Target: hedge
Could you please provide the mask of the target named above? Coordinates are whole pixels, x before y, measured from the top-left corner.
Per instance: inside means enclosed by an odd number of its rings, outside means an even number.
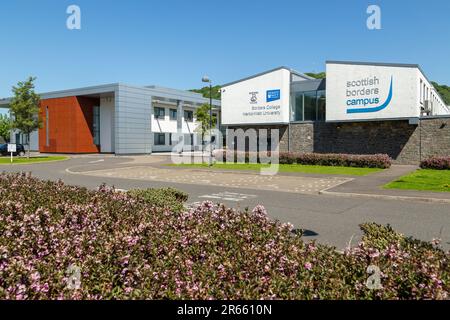
[[[420,167],[423,169],[427,169],[446,170],[450,170],[450,156],[437,157],[436,155],[436,157],[432,157],[424,160],[421,162]]]
[[[178,212],[184,210],[184,204],[188,199],[188,194],[172,188],[167,188],[155,189],[149,188],[151,189],[138,190],[138,189],[129,191],[129,195],[142,200],[151,205],[161,208],[167,208],[173,211],[177,211]]]
[[[305,153],[304,153],[280,152],[279,155],[279,164],[291,164],[312,165],[331,166],[358,167],[379,168],[385,169],[390,167],[392,163],[392,159],[386,154],[364,155],[338,154]],[[232,159],[233,162],[237,162],[240,159],[245,159],[245,162],[250,162],[250,160],[255,159],[259,162],[261,162],[261,154],[248,152],[237,152],[222,150],[216,151],[216,160],[227,162],[227,156]]]
[[[362,225],[365,235],[361,243],[340,253],[335,248],[313,242],[305,243],[291,225],[270,219],[264,207],[258,206],[252,211],[241,211],[206,202],[194,208],[177,212],[164,207],[160,208],[134,196],[103,186],[97,191],[65,185],[61,182],[41,181],[28,175],[0,174],[0,299],[89,299],[309,299],[447,299],[449,295],[450,271],[449,261],[450,255],[439,248],[438,242],[427,243],[404,237],[388,227],[371,224]],[[370,289],[367,285],[370,276],[367,271],[369,266],[377,266],[380,270],[381,289]]]

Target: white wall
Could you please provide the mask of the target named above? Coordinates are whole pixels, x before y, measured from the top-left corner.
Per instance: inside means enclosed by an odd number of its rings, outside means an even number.
[[[418,75],[417,92],[419,99],[419,103],[421,107],[425,107],[425,101],[427,100],[431,101],[432,105],[431,115],[450,115],[450,108],[448,108],[437,92],[433,85],[429,82],[423,73],[419,70],[417,71]]]
[[[115,151],[114,142],[114,117],[115,109],[114,96],[108,97],[102,97],[100,100],[100,144],[102,153],[112,153]]]
[[[291,72],[286,69],[280,69],[269,73],[233,84],[222,88],[222,125],[256,124],[283,123],[289,123],[290,81]],[[273,100],[267,98],[267,92],[274,90],[279,90],[280,94],[279,99]]]
[[[326,112],[326,121],[368,120],[402,118],[410,118],[419,117],[420,113],[420,109],[418,91],[418,69],[411,67],[400,67],[372,65],[342,64],[327,63],[326,97],[327,101]],[[364,79],[373,79],[373,84],[364,84],[356,82]],[[389,102],[389,97],[391,85],[392,78],[392,97]],[[361,92],[362,89],[370,90],[370,93],[365,92]],[[351,94],[356,92],[356,96]]]
[[[177,105],[173,104],[167,104],[159,102],[160,103],[153,103],[153,107],[165,108],[165,115],[164,119],[156,119],[154,114],[154,110],[152,110],[152,134],[157,133],[165,133],[165,145],[157,145],[154,143],[152,148],[154,152],[164,152],[171,151],[176,145],[170,145],[170,133],[177,133],[177,119],[171,120],[170,117],[170,109],[174,109],[177,110]],[[184,111],[182,117],[182,133],[187,135],[190,134],[197,134],[197,130],[200,125],[200,123],[196,121],[195,114],[195,108],[191,106],[187,105],[183,106],[183,110],[193,111],[194,121],[186,121],[184,117]]]

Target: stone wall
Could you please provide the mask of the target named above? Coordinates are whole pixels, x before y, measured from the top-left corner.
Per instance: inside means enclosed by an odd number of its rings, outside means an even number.
[[[280,151],[287,151],[290,144],[290,150],[296,152],[368,154],[384,153],[390,155],[398,164],[418,164],[421,160],[431,156],[450,156],[450,117],[430,117],[421,119],[419,124],[413,125],[406,120],[341,123],[312,122],[308,123],[290,123],[290,129],[286,126],[272,126],[259,128],[280,129]],[[259,127],[239,127],[245,130]]]

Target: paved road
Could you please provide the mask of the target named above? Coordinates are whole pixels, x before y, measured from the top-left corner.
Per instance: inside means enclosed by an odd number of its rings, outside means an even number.
[[[431,203],[363,198],[355,198],[337,197],[330,195],[303,194],[286,192],[217,186],[209,184],[204,185],[157,181],[150,181],[121,178],[83,175],[79,172],[117,168],[123,168],[138,165],[148,164],[148,157],[144,162],[138,159],[134,163],[130,163],[133,159],[129,158],[102,156],[84,156],[73,158],[68,161],[42,164],[0,167],[1,171],[16,172],[20,171],[31,172],[37,177],[54,180],[61,179],[69,184],[84,186],[90,188],[95,188],[104,183],[120,189],[129,190],[135,188],[164,187],[171,186],[189,193],[190,197],[189,203],[193,204],[206,200],[220,202],[233,207],[251,209],[258,204],[264,205],[272,217],[281,221],[293,223],[295,227],[308,230],[305,239],[316,239],[321,242],[333,245],[340,249],[346,247],[353,236],[352,244],[356,243],[360,236],[358,225],[364,222],[375,222],[383,224],[390,224],[399,231],[405,234],[429,241],[435,238],[442,238],[445,250],[450,249],[450,205],[441,203]],[[155,157],[152,161],[157,162],[161,160]]]

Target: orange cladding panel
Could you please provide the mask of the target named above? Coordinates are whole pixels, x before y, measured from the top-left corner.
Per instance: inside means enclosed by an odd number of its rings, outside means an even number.
[[[72,96],[68,97],[41,100],[40,109],[40,114],[42,121],[42,128],[39,129],[39,148],[40,152],[49,153],[99,153],[99,146],[94,145],[92,129],[93,117],[93,106],[99,106],[99,99]]]

